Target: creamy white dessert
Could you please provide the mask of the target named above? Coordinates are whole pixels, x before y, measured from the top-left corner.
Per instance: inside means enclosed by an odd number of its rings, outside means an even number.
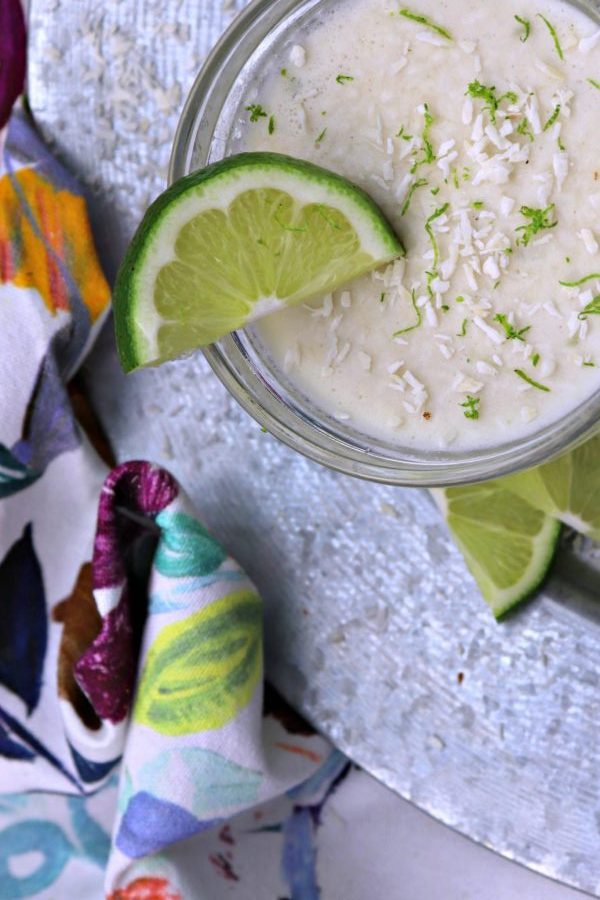
[[[406,246],[406,257],[314,303],[267,316],[256,328],[264,349],[287,378],[317,406],[365,433],[411,447],[468,450],[522,437],[562,417],[600,387],[600,23],[562,0],[486,2],[473,0],[419,0],[409,7],[378,0],[342,0],[295,37],[247,96],[234,150],[271,150],[309,159],[342,174],[367,190],[385,211]]]

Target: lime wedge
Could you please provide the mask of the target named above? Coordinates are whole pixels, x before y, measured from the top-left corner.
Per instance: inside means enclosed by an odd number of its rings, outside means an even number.
[[[534,592],[544,580],[553,558],[560,531],[560,523],[504,487],[504,479],[481,484],[433,490],[433,495],[444,515],[454,538],[484,598],[491,607],[495,617],[499,618]]]
[[[363,192],[340,176],[307,162],[277,154],[255,152],[231,157],[190,175],[175,183],[150,206],[127,252],[118,275],[113,298],[118,351],[125,371],[171,359],[214,341],[265,314],[333,290],[344,283],[403,254],[403,247],[376,204]]]
[[[600,436],[596,436],[562,457],[534,469],[504,479],[503,484],[535,507],[569,525],[578,531],[600,542]]]

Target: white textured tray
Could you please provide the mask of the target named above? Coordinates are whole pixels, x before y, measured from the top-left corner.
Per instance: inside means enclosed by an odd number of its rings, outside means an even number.
[[[109,327],[87,366],[96,406],[120,459],[139,455],[167,465],[181,480],[215,533],[247,569],[265,596],[268,672],[282,693],[360,764],[417,805],[476,840],[535,869],[600,895],[600,550],[567,535],[553,576],[539,599],[501,627],[493,622],[427,493],[368,485],[327,471],[293,453],[265,434],[230,398],[201,357],[126,377],[119,372]],[[170,145],[183,100],[204,55],[233,15],[211,0],[121,0],[102,5],[90,0],[31,0],[30,102],[42,130],[91,189],[94,225],[107,271],[113,274],[125,241],[149,200],[163,187]]]

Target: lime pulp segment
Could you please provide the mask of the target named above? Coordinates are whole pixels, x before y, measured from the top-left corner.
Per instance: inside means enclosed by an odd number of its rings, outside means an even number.
[[[403,248],[386,219],[368,195],[342,177],[307,162],[272,153],[246,153],[223,160],[176,182],[149,208],[129,248],[118,275],[114,297],[115,321],[118,347],[123,367],[128,370],[173,358],[207,344],[271,311],[326,293],[402,254]]]
[[[563,456],[539,467],[502,480],[506,487],[545,513],[559,519],[580,532],[600,542],[600,436],[595,436]]]
[[[504,487],[503,480],[482,484],[438,490],[432,492],[445,517],[452,534],[485,599],[497,619],[528,597],[538,588],[546,576],[554,555],[560,531],[560,523]]]

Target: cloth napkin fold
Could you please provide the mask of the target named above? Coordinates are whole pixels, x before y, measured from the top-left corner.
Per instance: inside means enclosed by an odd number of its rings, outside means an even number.
[[[67,387],[108,312],[110,292],[95,253],[82,190],[42,143],[20,102],[0,136],[0,604],[0,898],[31,897],[128,900],[184,900],[230,898],[317,900],[320,879],[331,886],[339,883],[335,856],[318,857],[319,834],[352,831],[342,815],[327,816],[333,797],[343,784],[371,799],[384,789],[358,771],[263,685],[261,600],[245,575],[206,529],[170,473],[145,461],[126,462],[109,472],[74,416]],[[0,129],[22,89],[25,67],[25,27],[19,0],[0,0]],[[373,886],[373,873],[359,869],[343,896],[367,897]]]
[[[182,490],[169,473],[146,462],[127,462],[108,473],[74,419],[65,386],[94,335],[108,305],[109,291],[95,256],[81,190],[45,150],[22,111],[11,119],[0,181],[0,375],[1,381],[0,586],[4,613],[0,651],[0,792],[39,791],[73,794],[73,800],[45,803],[45,818],[29,818],[39,798],[12,796],[7,802],[14,820],[0,832],[1,897],[27,896],[56,883],[70,861],[83,859],[104,865],[109,844],[107,828],[115,816],[107,886],[109,896],[121,896],[119,885],[139,882],[144,890],[156,890],[165,864],[169,875],[160,890],[178,896],[195,896],[168,864],[152,859],[153,884],[147,880],[148,865],[131,863],[224,822],[231,814],[282,795],[326,767],[306,793],[311,796],[348,764],[308,727],[290,731],[274,715],[263,716],[262,601],[239,568],[200,523]],[[106,783],[114,794],[114,773],[121,768],[118,810],[104,803],[104,824],[89,816],[84,798]],[[9,857],[31,851],[44,852],[42,863],[24,878],[10,872]],[[221,853],[215,868],[234,877],[230,861]]]
[[[0,186],[0,377],[1,381],[0,580],[4,618],[0,643],[0,792],[0,897],[31,896],[50,886],[65,896],[97,896],[98,886],[76,885],[83,862],[104,866],[113,834],[107,877],[107,896],[202,896],[162,851],[175,842],[224,826],[230,815],[281,796],[311,778],[287,805],[289,814],[302,797],[318,803],[348,762],[307,726],[281,721],[272,702],[263,717],[262,601],[242,571],[205,529],[172,475],[148,462],[131,461],[108,471],[73,418],[65,383],[80,361],[107,309],[110,293],[96,259],[80,189],[44,149],[22,110],[13,115],[4,149]],[[213,876],[236,882],[227,836],[212,862]],[[36,869],[22,876],[8,865],[10,858],[35,851],[43,855]],[[61,802],[22,791],[72,795]],[[293,841],[298,831],[286,821],[269,829],[289,829]],[[114,797],[117,770],[121,779],[117,808]],[[101,815],[93,817],[87,803],[99,804]],[[101,786],[113,801],[98,798]]]

